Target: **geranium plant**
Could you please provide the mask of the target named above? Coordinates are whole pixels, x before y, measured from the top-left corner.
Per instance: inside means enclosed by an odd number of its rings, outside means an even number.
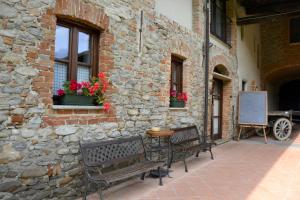
[[[170,101],[182,101],[186,103],[188,99],[187,94],[186,92],[179,93],[178,94],[176,90],[171,90],[170,93]]]
[[[170,93],[170,107],[184,107],[186,102],[188,98],[186,93],[184,92],[182,92],[180,93],[174,90],[171,90]]]
[[[94,77],[90,80],[92,81],[84,82],[78,82],[74,80],[69,81],[65,81],[63,85],[63,89],[61,89],[57,90],[57,95],[59,96],[70,95],[83,96],[87,96],[94,97],[95,102],[99,105],[103,105],[105,110],[108,110],[110,107],[109,103],[104,103],[105,98],[104,94],[107,90],[108,86],[108,81],[104,73],[100,72],[99,74],[98,72],[98,77]]]

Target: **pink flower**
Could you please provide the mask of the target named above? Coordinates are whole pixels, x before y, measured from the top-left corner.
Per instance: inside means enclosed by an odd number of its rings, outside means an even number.
[[[110,110],[111,105],[107,102],[103,104],[103,108],[106,112]]]
[[[89,88],[90,86],[90,82],[81,82],[82,88]]]
[[[59,96],[63,96],[65,93],[66,92],[62,89],[61,89],[57,90],[58,97]]]
[[[170,93],[171,98],[172,97],[176,97],[176,90],[171,90]]]
[[[83,86],[79,83],[77,83],[77,90],[80,90],[82,87]]]

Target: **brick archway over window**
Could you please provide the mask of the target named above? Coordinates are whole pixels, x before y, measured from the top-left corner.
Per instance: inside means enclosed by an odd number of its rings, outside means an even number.
[[[96,7],[88,4],[83,3],[81,0],[57,0],[56,3],[54,10],[54,14],[59,17],[69,18],[69,19],[73,20],[77,20],[85,23],[86,24],[95,28],[104,30],[104,31],[108,29],[109,22],[109,18],[105,13],[103,8]]]

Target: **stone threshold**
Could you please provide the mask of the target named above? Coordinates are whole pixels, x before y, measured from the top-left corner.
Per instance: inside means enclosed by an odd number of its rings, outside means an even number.
[[[52,109],[57,110],[94,110],[103,109],[103,106],[84,106],[68,105],[52,105]]]
[[[169,110],[174,111],[178,110],[179,111],[184,111],[188,110],[188,107],[179,108],[173,107],[169,107]]]

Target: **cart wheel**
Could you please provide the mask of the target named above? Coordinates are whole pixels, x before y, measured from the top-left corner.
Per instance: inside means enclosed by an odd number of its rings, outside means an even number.
[[[292,125],[290,121],[288,119],[284,118],[278,118],[274,124],[273,129],[273,133],[276,139],[280,140],[281,141],[286,139],[291,135]]]
[[[255,132],[257,136],[264,137],[263,129],[259,128],[255,128]],[[268,132],[269,134],[270,129],[268,126],[265,130],[267,136]]]

